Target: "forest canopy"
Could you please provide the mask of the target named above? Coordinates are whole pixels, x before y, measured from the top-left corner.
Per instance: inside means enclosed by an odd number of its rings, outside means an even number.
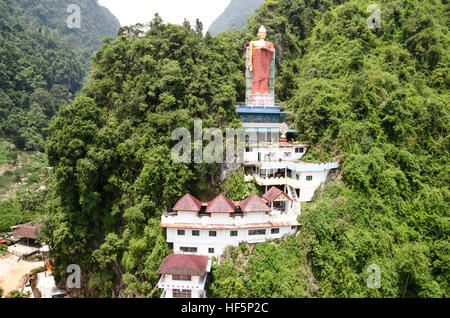
[[[103,38],[109,36],[115,37],[120,26],[117,20],[104,8],[99,6],[96,1],[50,0],[41,1],[21,0],[0,0],[0,130],[21,149],[43,151],[47,134],[45,130],[61,106],[73,103],[73,97],[80,89],[90,67],[90,56],[101,46]],[[66,12],[68,4],[80,4],[83,23],[79,29],[69,29],[66,21],[70,14]]]

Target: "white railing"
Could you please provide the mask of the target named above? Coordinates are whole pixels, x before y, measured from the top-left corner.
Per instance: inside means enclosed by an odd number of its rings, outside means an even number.
[[[286,212],[282,212],[277,210],[272,211],[259,220],[248,221],[246,217],[241,215],[239,216],[233,216],[231,215],[226,224],[228,226],[234,226],[239,227],[248,224],[260,223],[279,222],[286,222],[294,220],[298,214],[297,214],[292,209]],[[161,219],[161,224],[195,224],[207,226],[208,225],[222,225],[225,223],[221,222],[219,223],[208,216],[197,216],[193,218],[186,219],[175,216],[171,216],[163,215]]]
[[[168,280],[165,275],[162,275],[158,283],[158,288],[163,289],[181,289],[200,290],[204,290],[206,279],[206,274],[205,277],[200,282],[186,281]]]
[[[285,177],[266,177],[264,176],[262,177],[258,175],[254,175],[254,179],[257,184],[261,186],[279,185],[283,185],[287,182]]]
[[[292,187],[298,189],[316,188],[320,186],[320,183],[314,182],[308,182],[306,185],[305,182],[288,177],[267,177],[263,175],[262,176],[254,174],[254,180],[258,185],[262,186],[283,185],[287,185]]]
[[[263,108],[268,108],[268,109],[276,107],[276,108],[280,107],[283,108],[287,105],[283,103],[274,103],[274,106],[262,106],[248,105],[248,103],[244,102],[235,102],[235,105],[238,107],[243,107],[256,108],[254,107]]]

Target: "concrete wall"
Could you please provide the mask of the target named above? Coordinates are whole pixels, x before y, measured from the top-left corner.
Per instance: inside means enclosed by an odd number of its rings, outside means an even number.
[[[209,256],[217,256],[222,254],[224,249],[228,246],[238,246],[240,242],[256,243],[263,242],[272,239],[281,238],[283,235],[295,233],[296,229],[292,229],[290,225],[286,227],[279,227],[279,233],[275,234],[271,234],[271,228],[265,228],[267,234],[263,235],[249,235],[249,229],[238,229],[238,236],[231,236],[230,233],[233,230],[215,230],[217,235],[214,237],[209,237],[209,230],[199,230],[200,234],[199,236],[193,236],[191,229],[186,229],[184,237],[177,235],[177,228],[167,228],[167,243],[173,243],[174,253],[179,254],[190,254],[188,253],[184,253],[180,251],[180,247],[197,247],[197,253],[192,253],[195,254]],[[214,248],[214,253],[209,253],[208,248]]]

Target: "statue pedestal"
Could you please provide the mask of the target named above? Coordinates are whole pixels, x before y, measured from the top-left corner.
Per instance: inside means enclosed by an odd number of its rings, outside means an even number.
[[[258,94],[250,94],[248,99],[247,104],[249,106],[275,106],[275,100],[273,95],[267,94],[262,95]]]

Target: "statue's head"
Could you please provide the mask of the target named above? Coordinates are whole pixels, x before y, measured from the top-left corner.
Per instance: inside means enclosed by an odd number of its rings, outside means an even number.
[[[258,39],[261,40],[265,40],[266,38],[267,32],[264,26],[261,26],[258,31]]]

